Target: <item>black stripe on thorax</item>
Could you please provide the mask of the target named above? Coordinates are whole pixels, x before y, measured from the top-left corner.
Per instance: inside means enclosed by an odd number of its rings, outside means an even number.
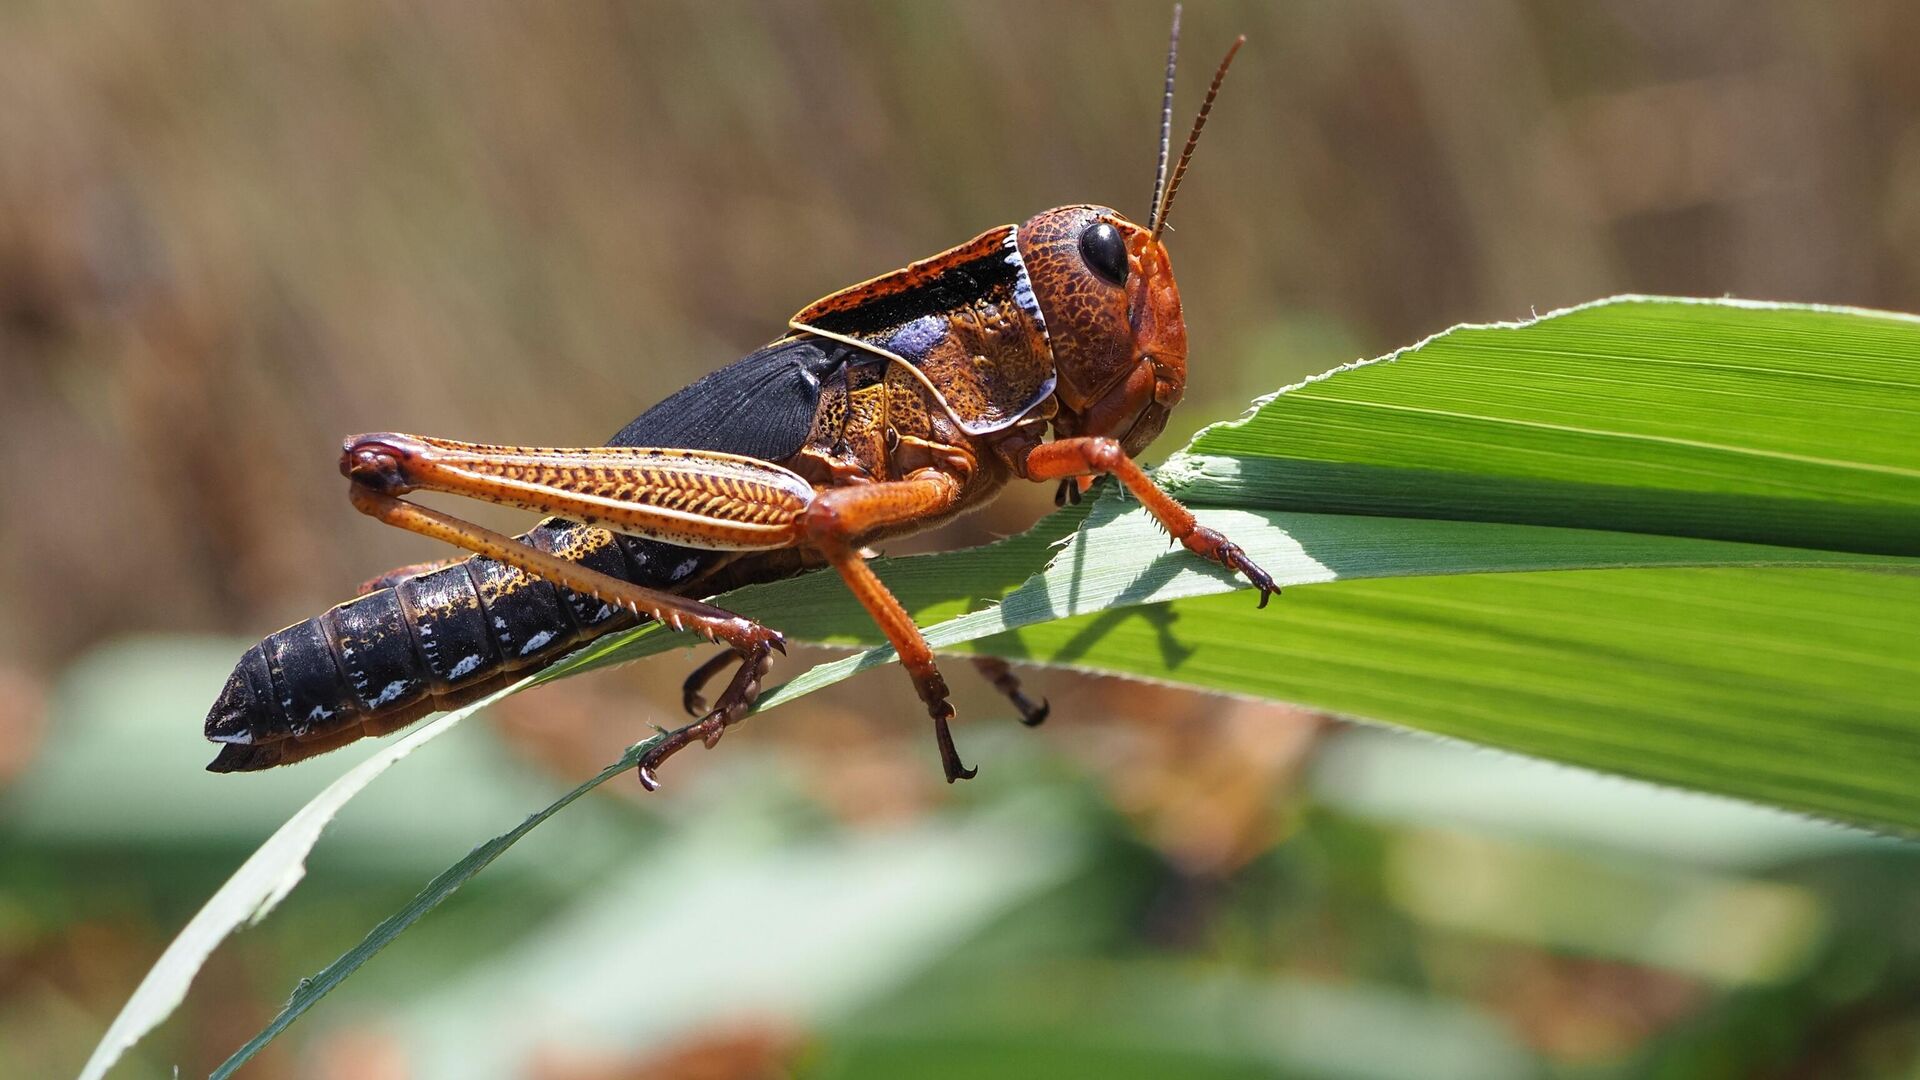
[[[1024,282],[1025,270],[1017,259],[1009,260],[1004,250],[996,249],[992,253],[947,267],[909,289],[875,297],[849,309],[819,313],[809,323],[828,332],[858,337],[882,333],[927,316],[944,316],[979,301],[992,299],[997,291],[1005,290],[1009,295]]]

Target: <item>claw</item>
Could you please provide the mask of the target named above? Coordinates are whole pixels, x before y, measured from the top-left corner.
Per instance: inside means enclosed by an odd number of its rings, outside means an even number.
[[[1050,701],[1044,697],[1037,708],[1022,708],[1020,721],[1027,727],[1038,727],[1050,716]]]
[[[1258,607],[1264,609],[1273,595],[1280,595],[1282,591],[1269,575],[1249,558],[1241,548],[1216,531],[1203,526],[1197,528],[1184,541],[1189,549],[1244,576],[1261,593]]]
[[[654,771],[653,766],[647,759],[643,758],[637,769],[637,776],[644,790],[651,792],[658,791],[661,785]]]
[[[697,722],[669,731],[658,729],[664,737],[660,742],[642,754],[636,766],[636,775],[644,790],[651,792],[659,790],[661,785],[657,773],[658,767],[674,754],[686,746],[694,728],[699,727]]]
[[[1229,545],[1227,550],[1229,566],[1244,575],[1254,587],[1260,591],[1260,599],[1257,608],[1264,609],[1273,595],[1281,594],[1281,589],[1266,572],[1250,560],[1238,546]]]
[[[930,707],[935,723],[935,732],[946,780],[950,784],[962,779],[971,779],[977,775],[978,769],[965,766],[958,753],[950,731],[949,721],[955,713],[950,703],[943,700]]]
[[[1037,706],[1023,691],[1018,677],[1014,675],[1006,661],[991,657],[977,656],[972,659],[974,665],[1015,708],[1022,724],[1033,728],[1044,722],[1050,714],[1050,704],[1044,697]]]
[[[760,679],[770,668],[772,643],[764,639],[736,652],[723,653],[697,668],[683,687],[683,703],[690,711],[703,701],[695,689],[728,663],[738,657],[740,666],[712,709],[693,722],[671,731],[663,731],[663,739],[640,756],[636,771],[642,786],[649,791],[658,790],[659,782],[656,771],[662,763],[696,739],[709,749],[715,747],[726,729],[746,715],[760,692]]]

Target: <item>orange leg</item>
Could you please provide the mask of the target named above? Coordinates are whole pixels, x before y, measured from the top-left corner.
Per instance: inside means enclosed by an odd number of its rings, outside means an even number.
[[[973,665],[1016,709],[1022,724],[1031,727],[1039,726],[1050,716],[1050,704],[1044,699],[1036,703],[1025,694],[1020,681],[1007,662],[997,657],[976,656],[972,658]],[[690,716],[699,717],[706,712],[704,689],[713,679],[730,665],[739,662],[739,657],[731,651],[722,651],[701,664],[690,673],[682,684],[683,707]]]
[[[1173,537],[1192,552],[1243,574],[1261,594],[1259,604],[1264,609],[1271,595],[1281,591],[1268,574],[1251,561],[1242,550],[1217,531],[1198,524],[1192,512],[1159,488],[1122,448],[1118,441],[1107,437],[1069,437],[1040,445],[1029,452],[1025,462],[1027,478],[1042,481],[1103,474],[1115,475]]]
[[[518,540],[398,498],[415,490],[440,491],[572,518],[658,539],[718,549],[765,549],[792,546],[799,538],[797,519],[814,495],[806,480],[772,463],[730,455],[657,448],[524,448],[485,446],[385,432],[349,440],[341,462],[356,508],[387,523],[439,539],[680,629],[690,629],[728,645],[743,663],[708,715],[667,735],[640,760],[638,774],[645,787],[657,788],[656,766],[696,739],[710,747],[751,708],[775,649],[785,652],[782,636],[756,623],[700,601],[635,585],[556,557]]]
[[[357,483],[350,487],[350,499],[356,508],[382,522],[472,551],[637,614],[652,617],[677,630],[689,630],[726,644],[745,655],[766,644],[784,648],[780,635],[750,620],[704,602],[646,588],[567,561],[527,545],[517,539],[417,504],[372,490]]]
[[[800,521],[808,542],[825,555],[894,647],[931,716],[947,782],[974,777],[977,771],[964,766],[953,741],[949,725],[955,711],[948,700],[949,690],[923,635],[908,613],[868,566],[859,551],[859,539],[890,526],[936,516],[952,508],[960,497],[961,481],[952,475],[927,469],[905,480],[834,489],[819,493]]]
[[[809,482],[774,463],[725,454],[662,448],[528,448],[480,445],[395,433],[355,436],[342,452],[341,471],[359,486],[394,497],[418,490],[443,492],[563,517],[625,533],[711,550],[766,550],[792,546],[798,539],[796,520],[815,495]]]

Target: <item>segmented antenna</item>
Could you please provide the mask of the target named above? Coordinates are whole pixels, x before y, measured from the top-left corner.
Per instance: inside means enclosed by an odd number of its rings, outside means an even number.
[[[1166,65],[1156,173],[1150,208],[1150,229],[1156,237],[1160,233],[1159,216],[1162,197],[1165,190],[1169,160],[1172,113],[1174,98],[1177,52],[1182,6],[1176,3],[1173,10],[1172,23]]]
[[[1240,34],[1229,48],[1215,74],[1170,181],[1166,186],[1151,218],[1151,235],[1156,241],[1165,227],[1177,190],[1188,167],[1203,129],[1232,62],[1247,38]],[[1162,167],[1165,161],[1165,148],[1163,144]]]

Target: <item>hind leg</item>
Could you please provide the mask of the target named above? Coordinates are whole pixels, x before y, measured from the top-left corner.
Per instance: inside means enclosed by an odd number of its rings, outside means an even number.
[[[355,507],[385,523],[438,539],[680,630],[690,630],[727,645],[743,664],[712,712],[657,744],[641,762],[640,777],[649,788],[657,787],[656,766],[697,737],[709,747],[750,709],[774,650],[785,651],[784,637],[758,623],[701,601],[637,585],[555,556],[522,541],[398,497],[420,489],[458,494],[583,520],[597,519],[638,535],[681,535],[690,530],[711,532],[718,546],[789,547],[798,539],[794,519],[813,494],[803,480],[775,465],[688,452],[639,449],[526,450],[478,446],[392,434],[360,437],[350,442],[341,462]],[[698,516],[677,509],[687,490],[703,491],[714,490]]]
[[[730,664],[738,662],[742,659],[733,651],[722,651],[699,665],[684,680],[682,688],[683,709],[691,716],[700,717],[707,711],[703,692],[706,686]]]

